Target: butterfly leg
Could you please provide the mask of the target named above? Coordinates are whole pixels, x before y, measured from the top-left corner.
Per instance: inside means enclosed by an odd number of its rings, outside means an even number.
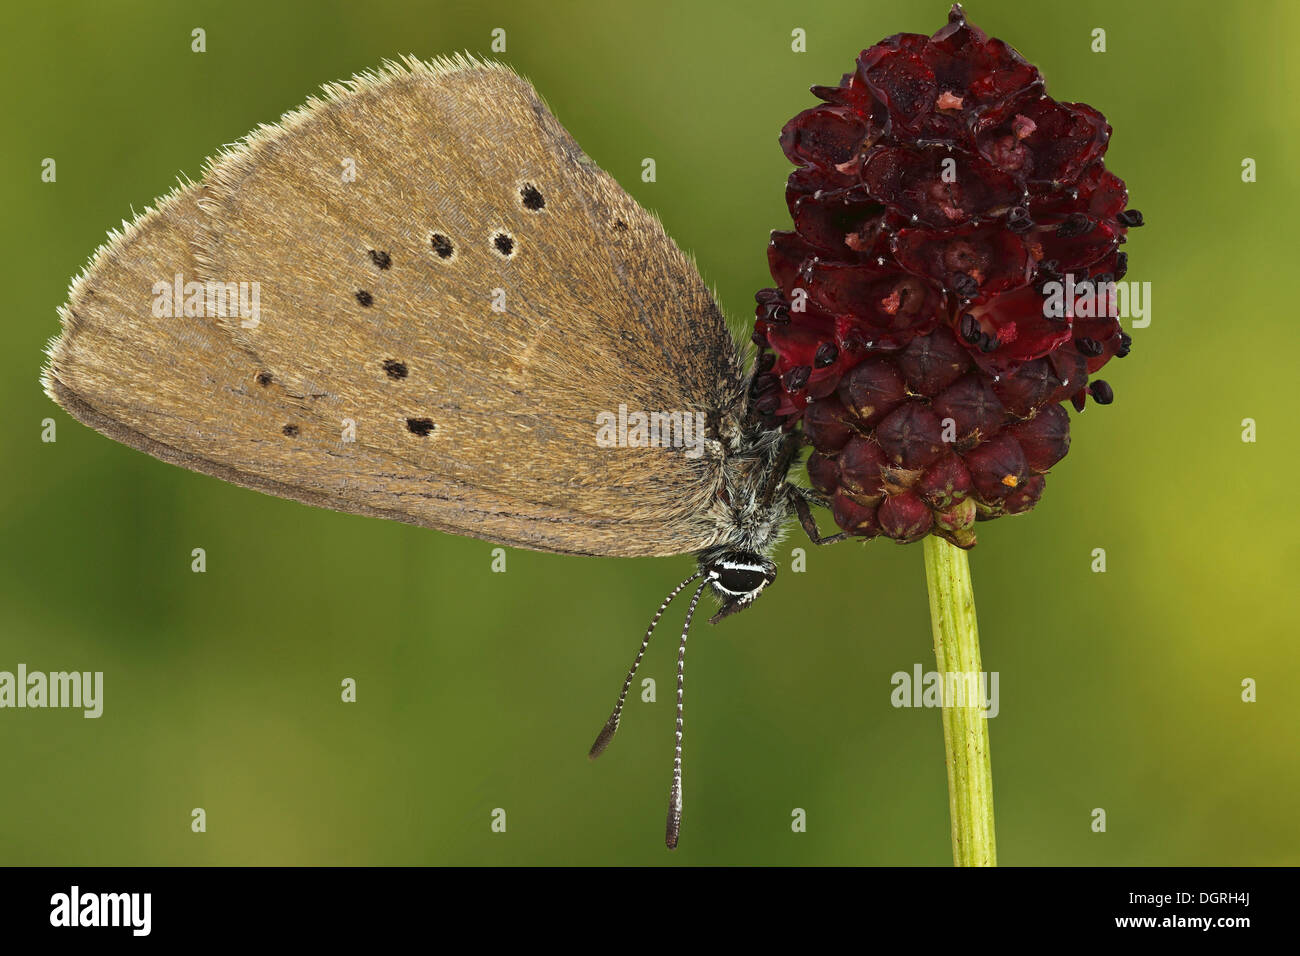
[[[816,497],[813,492],[790,484],[788,488],[792,503],[801,525],[812,542],[820,546],[835,543],[851,537],[846,531],[828,536],[822,536],[817,526],[816,521],[811,509],[810,502],[825,506],[825,502]]]

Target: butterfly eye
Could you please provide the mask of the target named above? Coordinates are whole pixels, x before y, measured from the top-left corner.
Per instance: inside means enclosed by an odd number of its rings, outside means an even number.
[[[707,565],[706,571],[716,590],[724,596],[749,597],[756,596],[775,576],[775,568],[769,561],[756,554],[733,553],[719,558]]]
[[[751,568],[725,568],[719,571],[717,583],[726,590],[734,594],[747,594],[759,589],[766,583],[766,577],[761,569]]]

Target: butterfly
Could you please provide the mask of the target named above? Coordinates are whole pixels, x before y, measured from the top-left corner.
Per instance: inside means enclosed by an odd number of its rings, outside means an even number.
[[[107,241],[73,283],[42,375],[46,392],[75,418],[115,440],[173,464],[312,506],[396,520],[509,546],[566,554],[621,556],[696,555],[696,569],[670,593],[655,614],[612,712],[589,754],[599,756],[617,731],[629,688],[658,621],[674,598],[692,588],[677,661],[676,733],[666,844],[676,847],[681,821],[684,660],[690,623],[706,588],[721,602],[713,622],[750,606],[777,576],[771,554],[791,514],[822,544],[811,509],[825,502],[787,478],[801,451],[799,435],[765,423],[750,405],[750,371],[703,279],[657,221],[584,154],[526,81],[502,65],[461,56],[425,62],[409,57],[340,84],[210,159],[199,182],[184,182]],[[626,440],[599,441],[597,425],[639,409]],[[683,442],[686,421],[701,423],[694,444]],[[656,419],[669,435],[649,433]]]

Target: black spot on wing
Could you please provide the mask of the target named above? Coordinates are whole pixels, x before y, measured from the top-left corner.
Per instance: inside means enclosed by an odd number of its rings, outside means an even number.
[[[436,233],[431,236],[430,242],[433,250],[441,259],[448,259],[454,254],[454,247],[449,237],[440,233]]]
[[[526,183],[520,190],[521,200],[525,208],[531,211],[538,211],[545,207],[545,202],[544,198],[538,189],[530,183]]]

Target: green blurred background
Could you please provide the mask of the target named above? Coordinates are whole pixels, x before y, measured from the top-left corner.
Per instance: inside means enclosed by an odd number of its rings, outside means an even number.
[[[532,80],[579,142],[691,250],[738,328],[752,316],[752,292],[767,284],[765,237],[787,223],[778,130],[813,101],[808,85],[836,82],[860,49],[895,31],[933,32],[945,22],[945,3],[306,3],[226,2],[29,5],[10,11],[3,43],[7,303],[1,366],[0,670],[104,670],[105,715],[88,721],[75,711],[0,710],[0,863],[50,864],[949,863],[950,853],[940,714],[890,706],[891,673],[933,663],[920,547],[877,542],[812,551],[804,575],[789,572],[793,533],[777,555],[784,573],[754,611],[697,631],[690,654],[684,840],[674,856],[661,846],[671,752],[675,609],[642,672],[659,680],[658,703],[632,702],[617,741],[598,763],[585,759],[653,608],[691,560],[600,560],[510,551],[507,574],[492,574],[490,545],[400,525],[306,508],[167,466],[79,426],[41,394],[36,375],[69,280],[112,227],[250,128],[300,104],[317,86],[401,54],[489,53],[493,27],[507,31],[506,61]],[[968,16],[1042,67],[1054,97],[1096,105],[1115,127],[1108,159],[1150,224],[1130,238],[1131,278],[1153,283],[1154,311],[1129,358],[1106,369],[1119,398],[1076,419],[1073,447],[1032,516],[984,525],[972,559],[987,669],[1001,673],[1001,713],[991,724],[1000,859],[1007,864],[1300,864],[1296,522],[1288,510],[1298,460],[1295,445],[1296,60],[1284,44],[1300,30],[1300,8],[1286,2],[974,2]],[[342,678],[358,680],[358,703],[339,702]],[[1257,159],[1259,182],[1241,182],[1242,157]],[[644,156],[657,158],[658,182],[640,182]],[[57,159],[57,183],[40,182],[42,158]],[[206,548],[208,572],[190,572],[192,548]],[[190,52],[192,28],[207,30],[207,53]],[[207,833],[190,832],[193,807],[207,810]],[[1258,703],[1241,702],[1242,679],[1258,681]],[[790,832],[794,807],[808,811],[807,833]],[[807,53],[790,52],[793,28],[807,30]],[[58,442],[40,442],[44,417],[57,421]],[[1090,51],[1094,27],[1107,30],[1107,53]],[[490,813],[507,810],[507,833],[491,833]],[[1245,417],[1258,421],[1258,442],[1240,440]],[[1107,573],[1089,570],[1097,547],[1107,550]],[[1096,807],[1107,810],[1107,833],[1090,830]]]

